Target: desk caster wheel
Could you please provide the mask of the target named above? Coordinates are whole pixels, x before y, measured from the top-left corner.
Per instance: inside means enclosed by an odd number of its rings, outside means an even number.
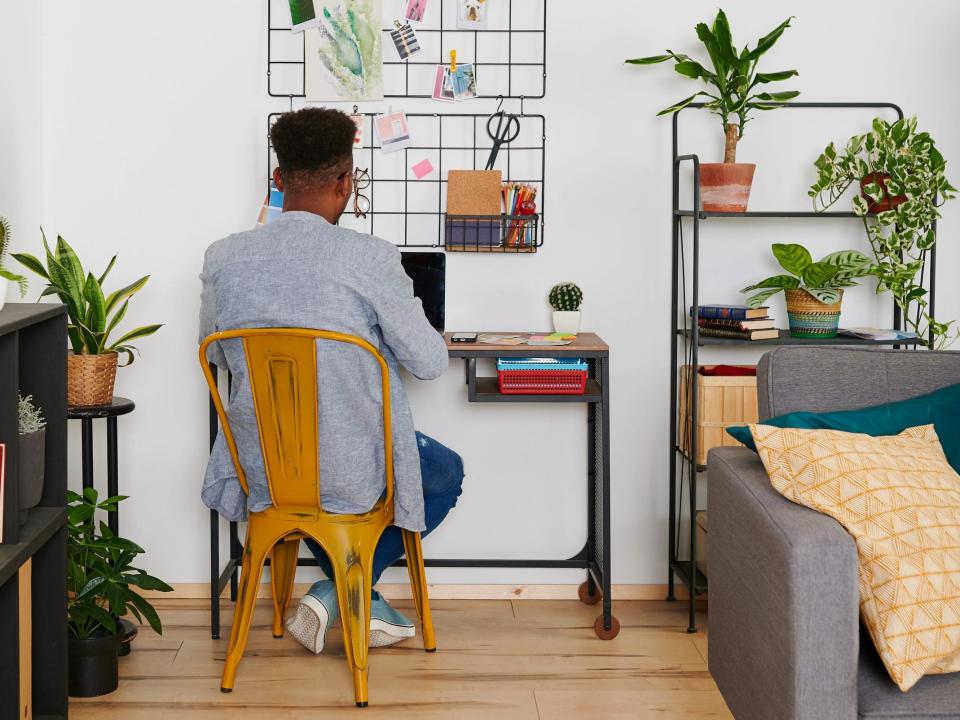
[[[593,594],[590,594],[590,585],[589,581],[585,581],[578,587],[578,595],[581,602],[588,605],[592,605],[598,603],[601,598],[600,588],[595,585],[593,587]]]
[[[594,625],[594,629],[598,638],[604,640],[610,640],[614,638],[619,634],[620,628],[620,624],[617,618],[611,615],[611,625],[609,630],[604,628],[604,617],[602,614],[596,618]]]

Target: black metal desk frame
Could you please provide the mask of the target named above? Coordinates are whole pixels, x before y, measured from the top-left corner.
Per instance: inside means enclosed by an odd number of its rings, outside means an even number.
[[[612,639],[619,631],[619,622],[612,613],[611,584],[609,401],[609,350],[584,350],[573,347],[539,347],[517,346],[507,348],[490,346],[478,347],[473,345],[462,348],[448,345],[450,359],[464,359],[468,402],[514,402],[563,403],[578,402],[587,404],[587,535],[583,548],[572,557],[565,559],[477,559],[427,558],[424,565],[431,567],[528,568],[579,568],[587,571],[587,578],[580,588],[580,600],[590,604],[602,600],[602,612],[593,627],[599,638]],[[501,395],[496,388],[496,378],[477,377],[477,359],[496,358],[506,354],[513,356],[573,356],[585,358],[588,364],[588,385],[584,395]],[[219,599],[229,582],[231,600],[235,601],[242,558],[242,545],[239,540],[237,522],[229,522],[229,558],[225,567],[220,566],[220,515],[214,510],[210,510],[211,592],[211,637],[220,638]],[[218,433],[218,419],[211,400],[209,429],[211,447]],[[314,558],[298,558],[298,566],[316,566]],[[402,559],[395,564],[402,567],[406,563]]]

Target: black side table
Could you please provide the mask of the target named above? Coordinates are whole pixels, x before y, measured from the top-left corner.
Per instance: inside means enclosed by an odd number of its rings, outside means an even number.
[[[114,395],[111,404],[100,406],[68,406],[67,415],[69,419],[80,419],[82,427],[82,485],[84,489],[93,487],[93,419],[105,418],[107,423],[107,496],[111,497],[119,494],[118,481],[117,417],[130,413],[135,409],[135,404],[132,400]],[[118,518],[116,512],[108,512],[108,525],[114,534],[118,534]]]

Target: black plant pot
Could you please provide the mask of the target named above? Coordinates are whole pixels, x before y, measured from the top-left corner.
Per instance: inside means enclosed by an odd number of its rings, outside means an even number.
[[[93,697],[107,694],[116,690],[118,686],[118,648],[120,639],[118,634],[105,634],[81,640],[70,635],[69,640],[69,661],[68,665],[69,685],[69,695],[73,697]]]
[[[29,510],[39,504],[42,496],[44,480],[45,452],[45,428],[28,434],[18,436],[18,450],[19,518],[20,525],[25,524],[29,516]]]

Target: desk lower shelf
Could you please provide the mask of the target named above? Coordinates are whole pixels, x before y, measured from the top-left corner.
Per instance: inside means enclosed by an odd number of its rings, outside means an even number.
[[[514,402],[529,403],[533,402],[590,403],[602,402],[602,392],[600,384],[593,378],[587,379],[584,394],[579,395],[547,394],[502,394],[499,390],[497,377],[476,377],[474,390],[468,393],[468,401],[473,402]]]

